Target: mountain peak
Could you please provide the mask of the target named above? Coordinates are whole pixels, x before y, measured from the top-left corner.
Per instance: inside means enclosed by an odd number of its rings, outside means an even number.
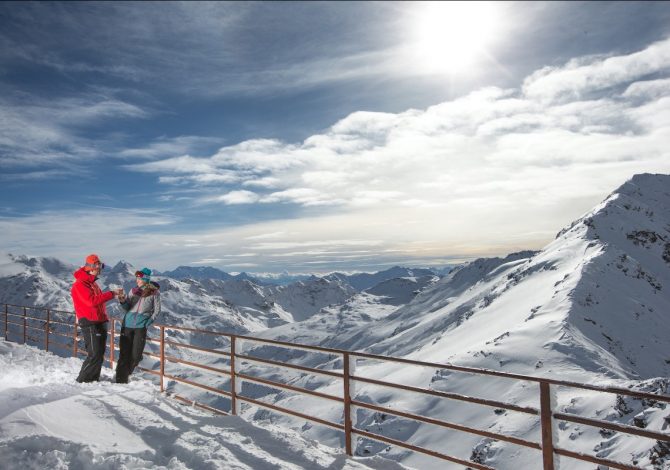
[[[580,236],[596,240],[609,240],[614,232],[631,231],[635,227],[647,227],[656,226],[662,220],[670,220],[670,175],[644,173],[635,175],[610,194],[599,204],[580,218],[558,232],[556,239],[561,237],[572,231],[578,231]],[[657,228],[665,232],[665,226]]]

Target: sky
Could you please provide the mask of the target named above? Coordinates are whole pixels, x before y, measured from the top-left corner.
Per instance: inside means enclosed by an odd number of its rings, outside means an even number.
[[[163,270],[181,265],[212,266],[231,272],[288,272],[373,271],[396,265],[437,266],[544,246],[567,224],[581,216],[636,173],[670,173],[670,2],[113,2],[1,2],[0,19],[0,251],[33,256],[53,256],[78,265],[92,251],[111,264],[119,260]]]

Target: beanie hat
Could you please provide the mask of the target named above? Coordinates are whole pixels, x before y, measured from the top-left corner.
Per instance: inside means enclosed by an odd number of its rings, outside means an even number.
[[[150,269],[145,267],[140,270],[135,272],[135,276],[140,278],[145,282],[150,282],[151,278],[152,272]]]
[[[84,268],[85,271],[89,271],[97,267],[101,270],[104,268],[104,263],[102,263],[98,255],[96,254],[91,254],[86,257]]]

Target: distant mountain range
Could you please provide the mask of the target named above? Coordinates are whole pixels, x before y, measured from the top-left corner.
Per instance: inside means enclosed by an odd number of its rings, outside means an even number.
[[[326,306],[342,304],[350,297],[363,289],[404,277],[408,278],[420,274],[431,278],[436,276],[430,271],[396,267],[378,273],[349,275],[337,273],[322,277],[313,275],[291,276],[287,274],[273,277],[271,283],[245,273],[232,275],[213,267],[194,267],[182,266],[174,270],[155,274],[154,279],[160,284],[163,303],[163,321],[174,324],[186,324],[192,327],[211,328],[214,324],[218,330],[242,333],[259,331],[286,323],[305,320]],[[20,305],[48,306],[60,310],[72,310],[70,291],[73,272],[79,267],[51,258],[33,258],[21,255],[0,254],[0,301]],[[135,285],[134,274],[137,268],[124,260],[102,271],[99,283],[104,288],[123,287],[128,291]],[[406,302],[415,296],[421,286],[413,285],[395,292],[378,293],[382,296],[388,295],[397,306]],[[107,304],[112,315],[122,314],[114,301]]]
[[[360,273],[348,274],[335,272],[326,276],[317,276],[313,274],[290,274],[286,272],[278,274],[250,274],[244,272],[234,275],[213,267],[200,267],[182,266],[170,271],[157,272],[157,275],[178,279],[186,279],[201,280],[208,279],[229,280],[233,279],[242,280],[248,280],[259,285],[285,285],[318,277],[324,277],[332,279],[337,279],[348,284],[358,291],[362,291],[384,281],[395,278],[434,275],[443,276],[449,273],[457,264],[438,268],[410,268],[397,266],[381,271],[373,273]]]

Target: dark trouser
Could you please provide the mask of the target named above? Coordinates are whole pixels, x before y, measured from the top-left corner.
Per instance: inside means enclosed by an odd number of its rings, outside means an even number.
[[[107,328],[106,323],[92,323],[85,326],[81,324],[81,333],[84,339],[87,356],[83,363],[76,382],[88,382],[99,381],[101,369],[104,361],[104,356],[106,348],[107,332]]]
[[[147,328],[133,328],[123,327],[119,339],[120,353],[116,369],[116,383],[127,383],[130,375],[141,360],[146,340]]]

